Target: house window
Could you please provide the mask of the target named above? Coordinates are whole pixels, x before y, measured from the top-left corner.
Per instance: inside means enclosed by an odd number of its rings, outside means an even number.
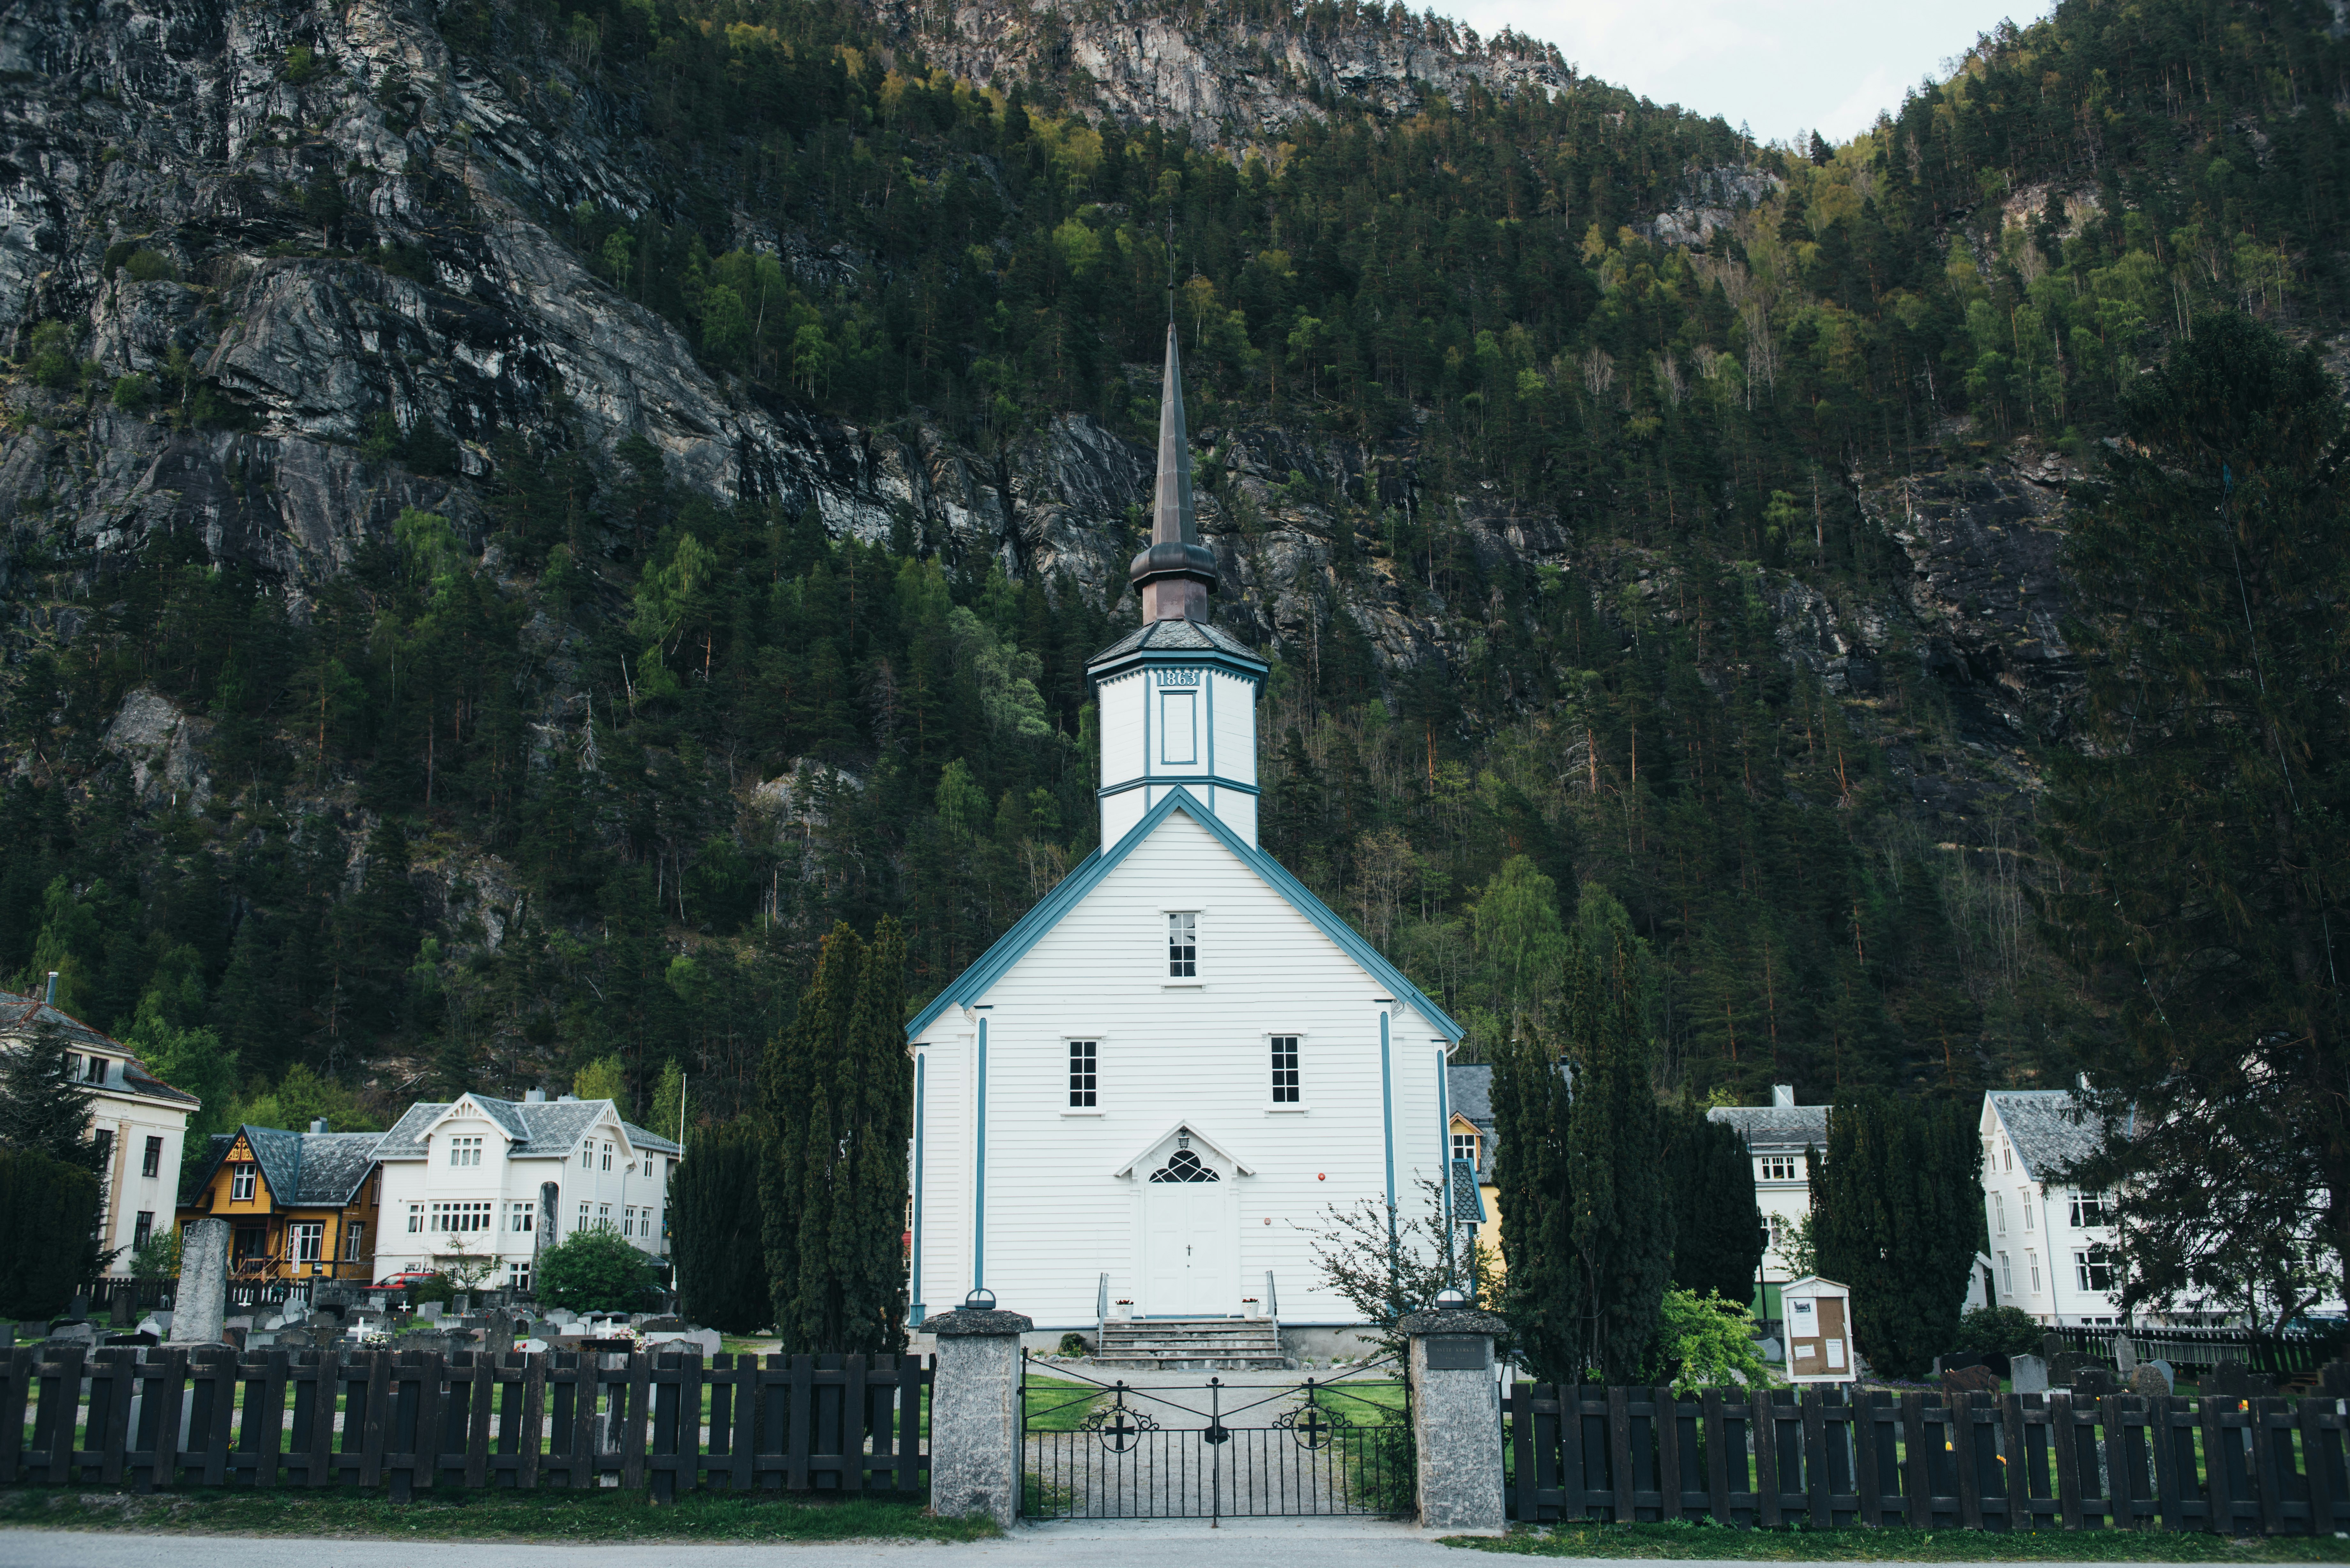
[[[2028,1232],[2034,1230],[2034,1215],[2029,1189],[2027,1188],[2019,1193],[2019,1204],[2022,1219],[2022,1229]]]
[[[2007,1231],[2006,1217],[2004,1208],[2003,1195],[1996,1193],[1991,1195],[1995,1234],[2005,1235]]]
[[[578,1229],[584,1231],[588,1228],[590,1217],[590,1204],[583,1200],[579,1205],[578,1219]]]
[[[1068,1042],[1068,1104],[1071,1107],[1088,1108],[1097,1106],[1097,1042],[1089,1040],[1073,1040]]]
[[[410,1203],[408,1207],[408,1232],[411,1234],[421,1233],[423,1230],[424,1206],[421,1203]]]
[[[2074,1255],[2079,1289],[2085,1293],[2109,1293],[2115,1287],[2115,1272],[2113,1256],[2109,1249],[2097,1245],[2075,1251]]]
[[[2001,1148],[2002,1169],[2013,1170],[2013,1158],[2012,1146],[2002,1137]]]
[[[613,1153],[613,1146],[608,1142],[602,1145],[602,1169],[606,1171],[612,1169]]]
[[[154,1215],[152,1211],[138,1211],[134,1224],[133,1245],[134,1251],[146,1247],[152,1237]]]
[[[2084,1192],[2074,1189],[2069,1196],[2070,1224],[2076,1229],[2102,1227],[2112,1223],[2109,1214],[2110,1199],[2105,1192]]]
[[[509,1231],[518,1233],[527,1233],[533,1231],[535,1205],[525,1201],[514,1201],[509,1203]]]
[[[322,1256],[324,1222],[296,1222],[287,1227],[287,1258],[296,1264],[317,1262]]]
[[[2016,1293],[2011,1255],[2003,1251],[1998,1253],[1998,1259],[2002,1293],[2012,1297]]]
[[[1196,978],[1197,967],[1196,912],[1169,914],[1169,973],[1170,978],[1184,979]]]
[[[1478,1160],[1479,1137],[1474,1134],[1454,1132],[1451,1136],[1451,1158],[1456,1161],[1467,1161],[1474,1165]]]
[[[241,1202],[253,1201],[255,1193],[256,1167],[251,1162],[239,1162],[232,1166],[232,1201]]]
[[[1767,1181],[1792,1181],[1796,1179],[1794,1158],[1790,1155],[1768,1155],[1761,1158],[1762,1179]]]
[[[116,1135],[112,1129],[100,1129],[93,1133],[93,1139],[101,1168],[111,1165],[111,1152]]]
[[[448,1164],[452,1167],[478,1167],[481,1163],[483,1138],[477,1135],[450,1137]]]
[[[611,1229],[611,1204],[607,1203],[598,1205],[597,1220],[598,1228],[608,1231]]]
[[[141,1168],[141,1175],[145,1178],[156,1178],[160,1173],[164,1139],[157,1136],[149,1136],[144,1140]]]
[[[509,1260],[506,1265],[507,1278],[506,1282],[508,1289],[519,1293],[527,1293],[531,1288],[531,1262],[527,1260]]]
[[[432,1204],[432,1231],[438,1233],[465,1233],[487,1231],[493,1228],[494,1206],[490,1201],[436,1201]]]
[[[592,1168],[594,1155],[593,1144],[583,1146],[581,1152],[581,1163],[583,1168]]]
[[[2040,1264],[2036,1250],[2027,1250],[2027,1262],[2032,1293],[2036,1296],[2043,1290]]]
[[[1297,1104],[1300,1100],[1299,1036],[1274,1035],[1271,1039],[1272,1099],[1276,1104]]]
[[[366,1224],[362,1221],[350,1221],[345,1225],[345,1262],[360,1262],[365,1256],[364,1242]]]
[[[93,1055],[88,1058],[86,1068],[86,1080],[93,1084],[100,1084],[105,1081],[107,1070],[108,1059],[101,1056]]]

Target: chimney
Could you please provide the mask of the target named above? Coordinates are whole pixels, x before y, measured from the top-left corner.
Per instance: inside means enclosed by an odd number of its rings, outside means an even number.
[[[556,1103],[578,1103],[578,1098],[576,1095],[566,1093],[559,1096]]]
[[[324,1135],[330,1131],[328,1117],[314,1117],[310,1124],[309,1131],[313,1134]]]
[[[546,1099],[546,1094],[544,1088],[531,1088],[526,1091],[525,1096],[525,1104],[544,1104]]]
[[[1775,1107],[1794,1107],[1796,1104],[1794,1090],[1793,1085],[1773,1085],[1772,1104]]]
[[[47,971],[46,994],[44,1000],[47,1004],[55,1005],[58,971]]]

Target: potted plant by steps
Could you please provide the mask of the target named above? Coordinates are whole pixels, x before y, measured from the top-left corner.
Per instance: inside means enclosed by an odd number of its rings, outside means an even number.
[[[1259,1298],[1248,1297],[1243,1299],[1243,1317],[1250,1319],[1261,1318],[1263,1314]]]
[[[1118,1320],[1127,1320],[1131,1319],[1133,1303],[1130,1299],[1121,1299],[1114,1302],[1111,1312],[1111,1318]]]

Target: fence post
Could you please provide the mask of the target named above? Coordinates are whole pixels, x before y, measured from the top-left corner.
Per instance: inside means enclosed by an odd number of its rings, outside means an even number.
[[[1499,1397],[1492,1351],[1502,1321],[1475,1310],[1448,1308],[1407,1314],[1399,1324],[1409,1337],[1409,1361],[1419,1515],[1421,1527],[1458,1534],[1503,1534],[1506,1527]]]
[[[207,1219],[191,1221],[182,1231],[182,1265],[175,1310],[168,1342],[176,1345],[206,1345],[223,1343],[231,1230],[225,1220]]]
[[[1010,1311],[965,1307],[929,1317],[921,1327],[936,1335],[937,1354],[931,1414],[931,1490],[933,1513],[949,1517],[986,1517],[1009,1529],[1017,1519],[1024,1470],[1019,1397],[1024,1368],[1020,1335],[1035,1327],[1030,1317]]]

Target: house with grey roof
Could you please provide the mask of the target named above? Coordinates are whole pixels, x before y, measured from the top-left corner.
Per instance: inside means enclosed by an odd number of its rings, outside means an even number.
[[[451,1272],[480,1284],[532,1290],[539,1252],[579,1230],[615,1231],[663,1265],[669,1260],[667,1181],[685,1152],[679,1144],[624,1120],[610,1099],[586,1100],[532,1090],[520,1102],[469,1093],[450,1103],[416,1103],[385,1136],[375,1153],[384,1170],[384,1235],[375,1255],[378,1280],[410,1272]]]
[[[178,1210],[182,1225],[197,1219],[221,1219],[230,1225],[232,1276],[257,1282],[371,1281],[375,1245],[380,1234],[380,1183],[374,1156],[382,1132],[334,1133],[321,1117],[306,1133],[247,1125],[212,1137],[210,1150],[190,1202]]]
[[[1999,1304],[2018,1306],[2045,1324],[2113,1325],[2124,1321],[2117,1301],[2122,1282],[2110,1195],[2072,1183],[2069,1172],[2096,1150],[2103,1128],[2080,1096],[2065,1090],[1992,1090],[1985,1093],[1979,1127],[1983,1147],[1982,1189],[1993,1286]]]
[[[1755,1178],[1755,1200],[1768,1235],[1754,1311],[1766,1323],[1780,1319],[1779,1289],[1797,1277],[1789,1248],[1811,1206],[1809,1150],[1825,1150],[1830,1106],[1797,1105],[1793,1085],[1773,1085],[1770,1104],[1757,1106],[1715,1106],[1708,1110],[1708,1119],[1734,1127],[1747,1146]]]
[[[53,1005],[57,976],[50,975],[47,992],[37,997],[0,991],[0,1049],[19,1048],[45,1031],[64,1036],[70,1072],[90,1095],[91,1135],[106,1150],[100,1247],[111,1251],[108,1272],[118,1278],[129,1276],[133,1253],[160,1229],[169,1231],[175,1204],[188,1116],[202,1106],[198,1097],[159,1079],[131,1049]]]

